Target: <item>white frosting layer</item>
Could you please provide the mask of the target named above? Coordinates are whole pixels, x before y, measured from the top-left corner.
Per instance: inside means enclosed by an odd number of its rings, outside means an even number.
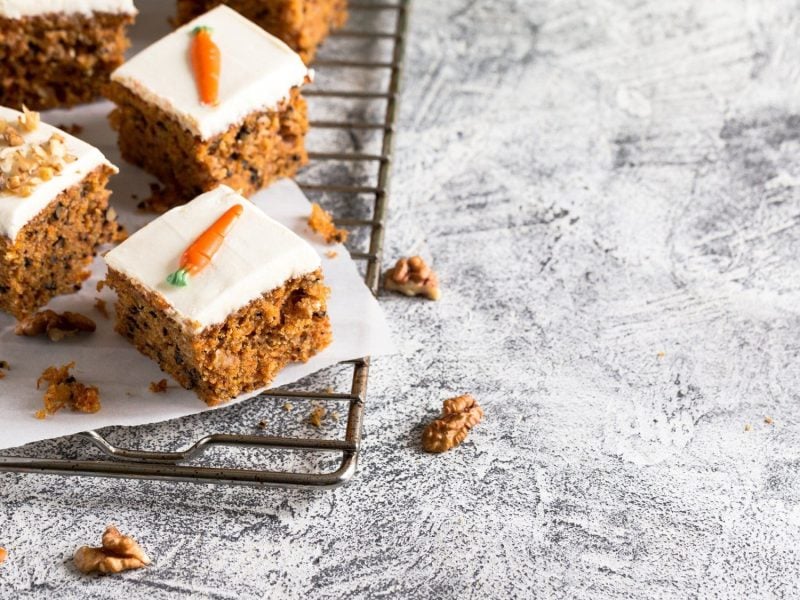
[[[22,134],[27,146],[33,143],[41,143],[49,139],[52,134],[57,132],[64,138],[67,151],[78,159],[73,162],[65,164],[61,173],[50,180],[37,185],[30,196],[24,197],[0,192],[0,234],[13,240],[24,226],[44,209],[58,194],[81,181],[87,174],[102,164],[106,164],[117,173],[117,168],[108,161],[98,149],[50,125],[40,123],[35,131]],[[6,107],[0,107],[0,119],[15,122],[22,113]],[[24,148],[24,146],[16,147],[11,150],[4,146],[0,149],[0,153]]]
[[[253,204],[225,185],[199,196],[186,205],[172,209],[135,233],[105,256],[106,264],[148,289],[159,293],[175,311],[174,315],[190,330],[199,331],[208,326],[223,322],[228,316],[262,295],[282,286],[289,279],[307,274],[319,268],[321,261],[315,250],[293,232],[268,216]],[[187,287],[176,287],[166,282],[167,276],[178,269],[181,256],[189,245],[231,207],[240,203],[245,211],[236,221],[209,265],[190,278]]]
[[[58,13],[90,15],[95,12],[136,15],[137,11],[132,0],[0,0],[0,16],[11,18],[19,18],[50,13]]]
[[[285,44],[225,5],[220,5],[153,44],[122,65],[112,74],[111,79],[125,86],[148,103],[155,105],[174,117],[191,132],[206,140],[220,134],[241,121],[252,112],[275,108],[281,100],[287,97],[292,87],[302,85],[309,72],[298,55]],[[192,30],[199,25],[212,28],[212,38],[221,51],[221,65],[218,107],[203,106],[200,102],[189,56]]]

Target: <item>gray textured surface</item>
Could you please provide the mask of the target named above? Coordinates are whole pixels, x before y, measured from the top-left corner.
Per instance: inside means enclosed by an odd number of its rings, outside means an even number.
[[[788,597],[800,595],[800,407],[798,403],[798,203],[800,132],[797,58],[800,42],[797,6],[792,2],[516,1],[418,1],[413,16],[387,255],[420,252],[434,259],[446,291],[440,304],[385,297],[403,355],[377,361],[372,375],[364,457],[357,480],[341,490],[319,494],[9,475],[0,475],[0,544],[10,548],[11,559],[0,568],[0,596],[82,598],[194,596],[220,598],[289,597],[523,598]],[[67,560],[76,545],[94,539],[111,519],[140,539],[157,562],[153,568],[112,578],[81,578]],[[418,451],[420,425],[435,412],[442,398],[465,390],[477,395],[488,416],[458,451],[432,458]],[[186,432],[191,420],[155,432]]]

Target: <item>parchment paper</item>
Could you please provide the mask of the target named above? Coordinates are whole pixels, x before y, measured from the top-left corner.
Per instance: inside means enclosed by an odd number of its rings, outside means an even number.
[[[96,293],[96,282],[104,277],[105,267],[99,257],[93,264],[91,279],[85,283],[81,292],[54,299],[48,307],[58,311],[73,310],[92,317],[97,323],[97,331],[90,335],[71,338],[55,343],[45,338],[22,338],[14,334],[15,320],[6,314],[0,314],[0,359],[10,362],[10,369],[0,383],[0,448],[14,447],[30,442],[112,425],[136,425],[176,418],[210,409],[192,392],[181,388],[152,361],[136,351],[128,341],[113,331],[113,291],[106,288]],[[392,346],[388,329],[380,307],[364,283],[346,249],[342,245],[327,246],[308,230],[305,222],[310,210],[310,202],[293,182],[284,179],[253,197],[256,205],[309,241],[321,255],[325,278],[332,291],[328,306],[334,337],[332,345],[307,363],[290,365],[279,374],[272,387],[284,385],[343,360],[392,352]],[[46,366],[63,364],[76,361],[74,373],[79,380],[100,388],[102,410],[94,414],[76,413],[66,408],[42,421],[33,416],[42,405],[43,390],[36,390],[36,381]],[[124,224],[142,223],[149,217],[133,210],[133,202],[123,201],[132,194],[123,183],[122,190],[118,185],[115,194],[122,201],[114,203]],[[166,394],[149,392],[149,383],[166,377],[170,383]],[[105,299],[112,319],[105,319],[93,307],[96,297]],[[140,171],[111,157],[125,171],[139,173],[138,181],[150,181]],[[331,249],[339,255],[331,259],[324,254]],[[237,402],[258,393],[254,392],[232,401]]]

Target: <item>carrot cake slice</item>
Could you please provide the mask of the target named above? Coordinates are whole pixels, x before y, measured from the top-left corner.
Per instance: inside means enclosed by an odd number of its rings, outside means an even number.
[[[55,295],[76,292],[89,274],[88,267],[99,245],[121,238],[122,230],[108,204],[110,193],[106,186],[109,177],[118,171],[98,149],[53,127],[39,122],[39,113],[0,107],[0,309],[21,318],[47,303]]]
[[[137,11],[132,0],[0,0],[0,104],[11,106],[27,105],[31,109],[40,110],[57,107],[67,107],[91,101],[101,95],[101,87],[107,83],[111,72],[123,62],[125,49],[130,45],[125,30],[133,21]]]
[[[305,102],[300,94],[300,86],[309,79],[309,72],[298,55],[282,42],[226,6],[219,6],[150,46],[114,72],[106,95],[118,105],[110,116],[112,127],[119,132],[119,144],[123,157],[154,175],[183,202],[222,183],[248,195],[280,177],[290,177],[308,160],[303,141],[308,127]]]
[[[117,293],[115,328],[184,387],[195,391],[209,406],[222,403],[238,395],[267,386],[284,366],[293,361],[305,361],[331,343],[331,329],[326,307],[329,290],[324,283],[318,254],[310,245],[227,186],[221,186],[159,216],[106,255],[107,282]]]
[[[186,23],[219,4],[226,4],[283,41],[300,54],[307,64],[312,60],[318,47],[332,30],[343,26],[347,19],[347,0],[178,0],[176,21],[180,24]]]

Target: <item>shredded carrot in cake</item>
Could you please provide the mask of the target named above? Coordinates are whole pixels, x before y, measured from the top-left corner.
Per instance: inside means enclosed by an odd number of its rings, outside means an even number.
[[[201,103],[210,106],[216,106],[218,102],[219,81],[221,66],[221,54],[218,47],[211,38],[211,28],[200,26],[193,29],[192,33],[191,54],[191,59]]]
[[[181,258],[178,270],[170,274],[167,278],[167,282],[175,286],[182,287],[188,285],[188,277],[197,274],[208,265],[222,244],[237,218],[243,213],[243,206],[239,204],[231,207],[191,244],[184,253]]]

